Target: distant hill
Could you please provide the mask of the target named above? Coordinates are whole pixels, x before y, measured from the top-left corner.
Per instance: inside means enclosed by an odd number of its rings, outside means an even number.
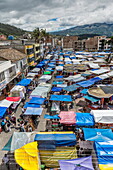
[[[24,34],[26,32],[28,31],[26,31],[11,25],[7,24],[0,23],[0,34],[3,34],[8,36],[9,35],[20,36]]]
[[[90,34],[100,35],[104,35],[109,36],[107,37],[113,36],[113,24],[101,23],[96,23],[92,24],[88,24],[86,25],[78,26],[68,29],[56,32],[51,32],[51,34],[55,35],[59,35],[64,36],[68,34],[71,35],[83,35],[87,34],[88,36],[88,34],[92,35]]]

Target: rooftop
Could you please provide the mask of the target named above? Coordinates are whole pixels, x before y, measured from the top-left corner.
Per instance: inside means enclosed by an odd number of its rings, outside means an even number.
[[[24,58],[26,58],[26,54],[22,53],[19,51],[15,49],[9,48],[7,49],[0,49],[0,58],[2,58],[6,60],[16,61],[20,60]]]

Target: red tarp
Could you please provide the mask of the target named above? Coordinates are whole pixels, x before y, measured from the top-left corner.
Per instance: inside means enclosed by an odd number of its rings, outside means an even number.
[[[6,100],[10,101],[17,102],[20,100],[20,97],[7,97]]]
[[[61,113],[60,111],[59,117],[61,118],[60,123],[65,124],[71,124],[69,125],[74,124],[75,124],[76,120],[75,119],[76,113],[75,115],[74,111],[62,111]]]

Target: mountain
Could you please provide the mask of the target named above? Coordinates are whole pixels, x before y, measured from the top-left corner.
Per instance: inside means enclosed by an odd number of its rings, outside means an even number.
[[[86,25],[78,26],[68,29],[56,32],[51,32],[51,34],[55,35],[59,35],[64,36],[68,34],[71,35],[83,35],[88,34],[92,35],[90,34],[100,35],[104,35],[109,36],[107,37],[113,36],[113,24],[101,23],[96,23],[92,24],[88,24]]]
[[[9,35],[20,36],[24,34],[26,32],[28,31],[26,31],[11,25],[7,24],[0,23],[0,34],[3,34],[8,36]]]

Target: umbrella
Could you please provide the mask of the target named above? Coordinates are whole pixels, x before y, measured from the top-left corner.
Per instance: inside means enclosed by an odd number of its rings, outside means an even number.
[[[77,106],[78,106],[82,107],[87,106],[87,102],[85,101],[80,100],[76,105]]]

